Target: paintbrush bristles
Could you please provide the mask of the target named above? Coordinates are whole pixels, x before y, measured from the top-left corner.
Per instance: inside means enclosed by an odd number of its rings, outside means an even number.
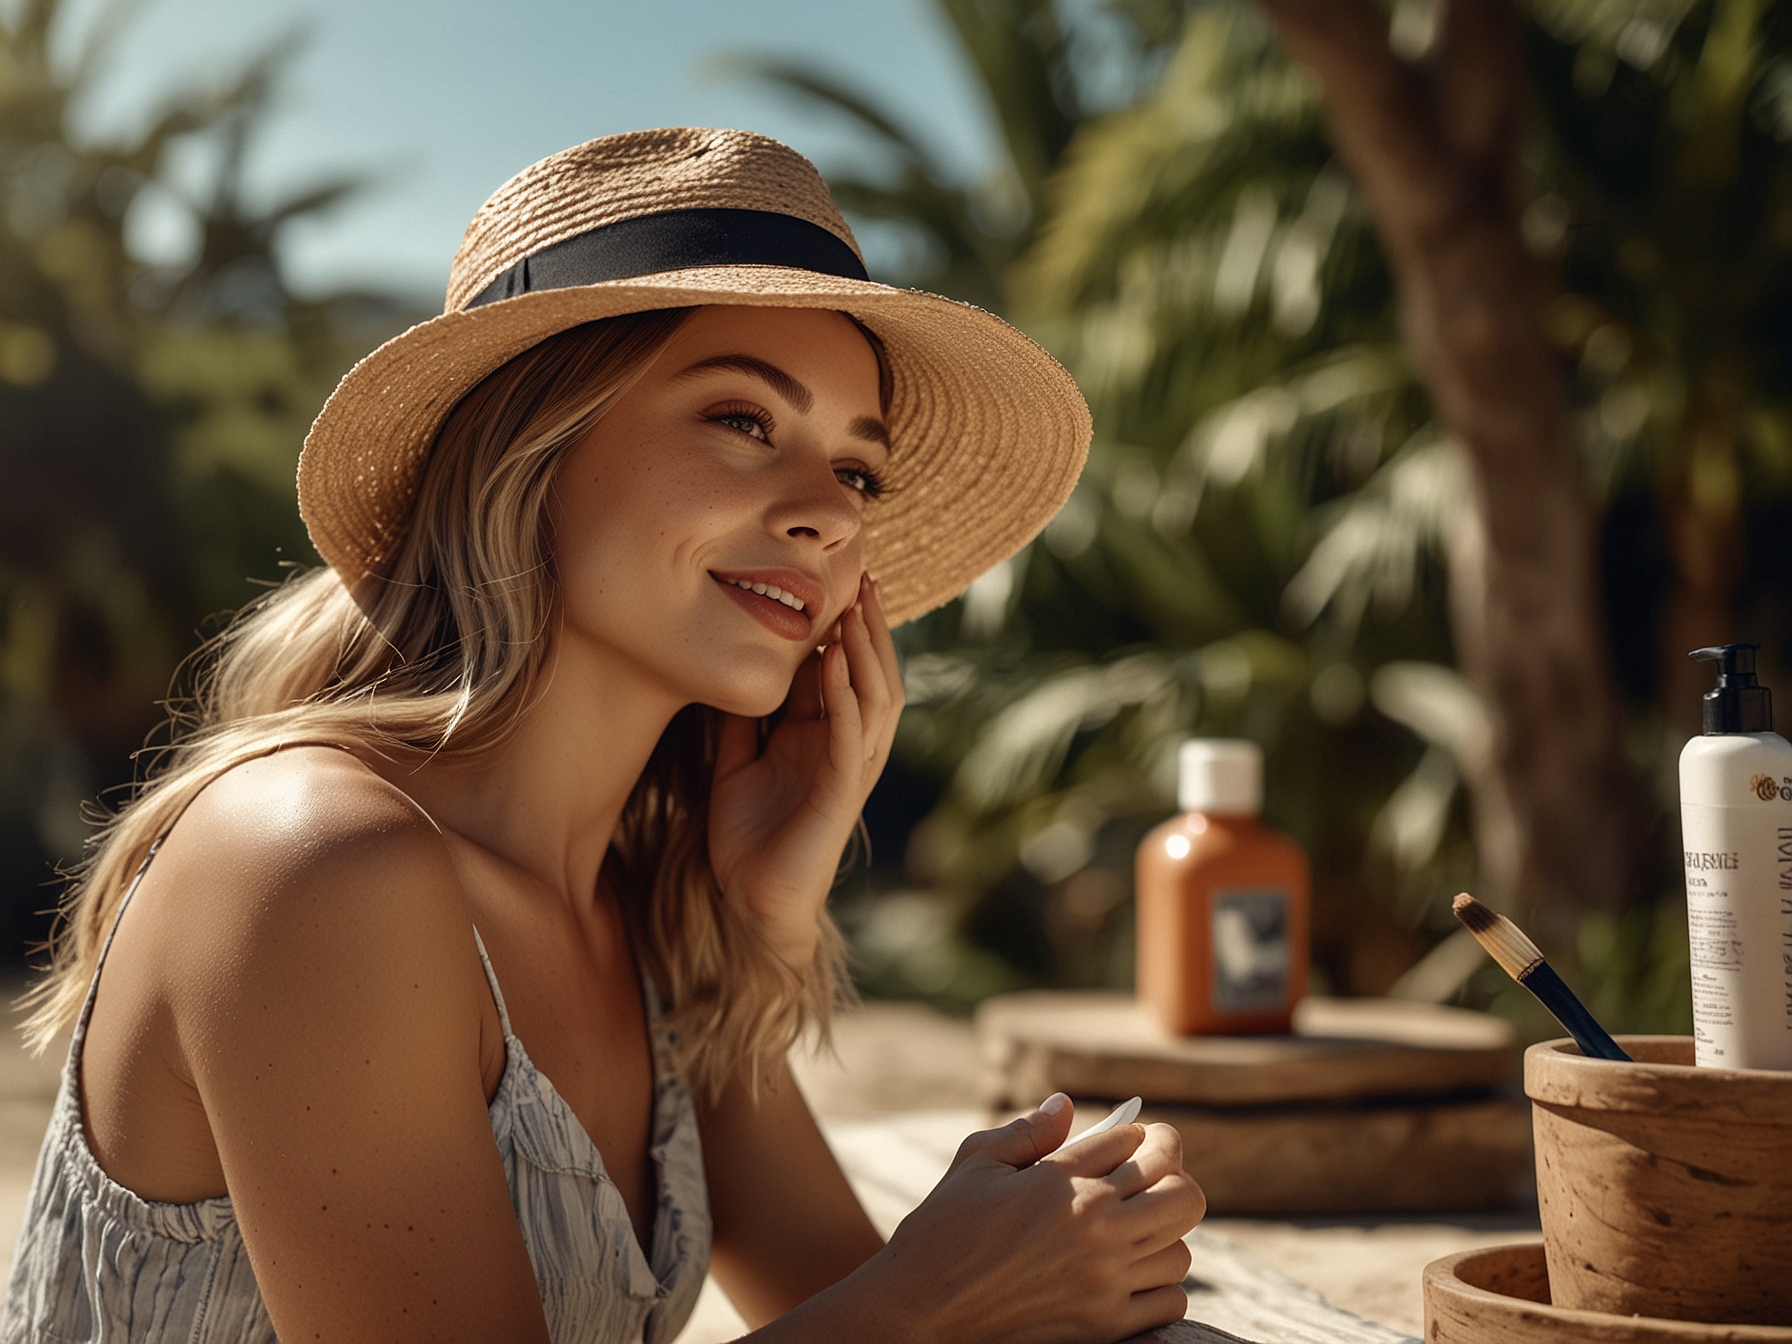
[[[1461,893],[1453,900],[1453,912],[1459,920],[1512,978],[1521,979],[1545,959],[1539,949],[1515,924],[1466,893]]]

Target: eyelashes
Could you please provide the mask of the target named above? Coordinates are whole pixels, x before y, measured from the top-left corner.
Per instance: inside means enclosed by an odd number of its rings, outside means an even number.
[[[706,421],[721,425],[764,443],[770,443],[775,424],[772,415],[762,407],[752,403],[740,402],[726,404],[713,408],[703,416]],[[888,488],[882,475],[874,469],[863,466],[841,466],[834,471],[841,484],[869,499],[877,499],[884,495]]]
[[[868,499],[877,499],[886,493],[887,487],[882,476],[871,468],[857,467],[842,467],[835,470],[836,478],[852,489],[856,490]]]
[[[768,443],[776,423],[770,413],[763,408],[749,403],[728,403],[710,410],[705,416],[708,421],[721,424]]]

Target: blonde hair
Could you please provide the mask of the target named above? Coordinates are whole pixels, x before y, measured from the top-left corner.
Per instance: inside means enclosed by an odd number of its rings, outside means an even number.
[[[100,828],[64,895],[51,939],[48,972],[28,995],[27,1045],[38,1051],[77,1016],[133,874],[202,788],[236,765],[293,744],[325,742],[380,752],[396,748],[470,759],[503,742],[532,702],[545,664],[557,604],[547,506],[563,454],[637,379],[692,311],[687,307],[590,322],[550,337],[489,375],[455,407],[437,436],[405,535],[386,576],[352,595],[330,568],[305,572],[252,603],[197,654],[193,695],[170,703],[169,742],[151,754],[133,798]],[[843,940],[824,912],[813,967],[800,976],[776,954],[746,911],[723,896],[708,859],[707,816],[719,715],[695,704],[674,716],[625,806],[609,856],[639,953],[666,1002],[692,1084],[712,1099],[745,1069],[752,1086],[808,1025],[823,1033],[842,985]]]

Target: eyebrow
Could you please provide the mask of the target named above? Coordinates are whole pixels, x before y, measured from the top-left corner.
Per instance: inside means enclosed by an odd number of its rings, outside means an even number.
[[[806,413],[812,409],[814,401],[813,393],[806,385],[776,365],[746,354],[721,354],[697,362],[675,375],[674,380],[683,379],[711,369],[730,369],[757,377],[766,383],[785,400],[801,412]]]
[[[888,427],[881,421],[871,416],[861,416],[854,419],[848,427],[849,434],[856,438],[880,444],[888,451],[892,447]]]

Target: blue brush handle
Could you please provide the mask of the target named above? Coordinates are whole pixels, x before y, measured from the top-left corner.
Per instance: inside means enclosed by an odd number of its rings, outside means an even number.
[[[1570,1034],[1587,1057],[1629,1061],[1631,1057],[1619,1046],[1583,1005],[1546,961],[1540,961],[1519,979]]]

